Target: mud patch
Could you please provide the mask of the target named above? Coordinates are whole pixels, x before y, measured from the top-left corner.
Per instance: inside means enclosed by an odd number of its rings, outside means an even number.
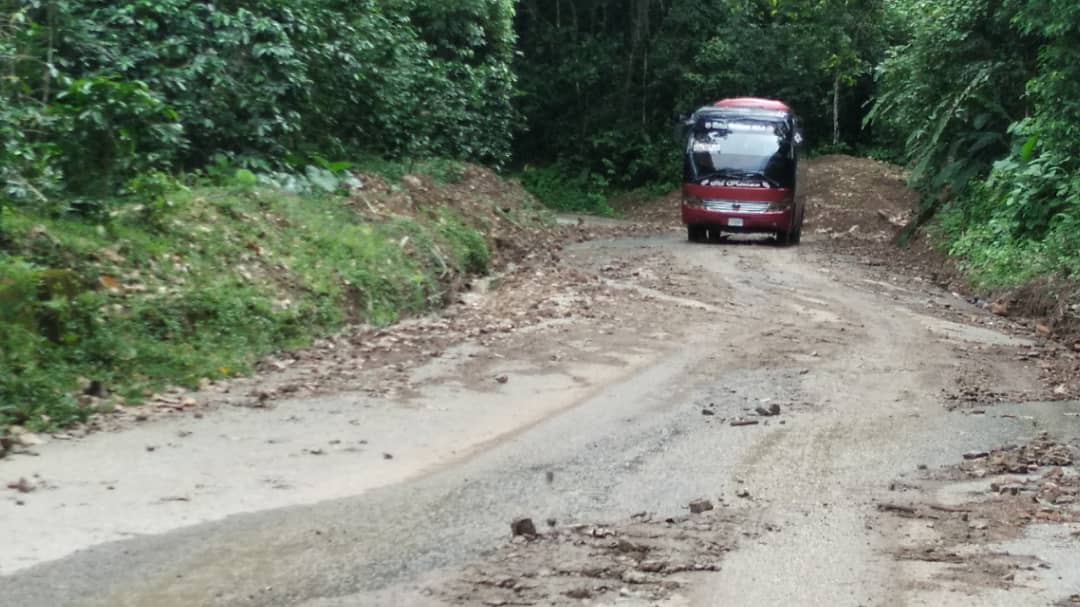
[[[1055,585],[1048,578],[1064,579],[1056,570],[1080,556],[1080,474],[1073,465],[1080,456],[1080,442],[1064,443],[1042,434],[1029,442],[965,454],[961,463],[925,474],[922,483],[902,487],[921,491],[925,499],[909,502],[878,503],[898,546],[892,556],[900,562],[937,565],[923,575],[937,583],[911,589],[916,593],[959,589],[975,593],[1019,588],[1048,590]],[[1058,536],[1072,537],[1061,550],[1051,551],[1054,542],[1026,538],[1049,526]]]
[[[689,585],[696,574],[718,570],[726,553],[733,549],[739,527],[736,514],[725,510],[712,510],[697,514],[657,520],[648,514],[636,515],[631,521],[610,525],[583,524],[560,528],[532,537],[517,536],[512,542],[486,555],[482,562],[470,566],[452,580],[427,591],[453,606],[541,605],[578,605],[586,601],[652,604],[670,598]]]

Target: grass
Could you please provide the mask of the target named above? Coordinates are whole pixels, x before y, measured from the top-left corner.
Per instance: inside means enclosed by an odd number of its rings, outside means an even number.
[[[222,378],[249,372],[256,361],[272,351],[300,347],[353,321],[382,325],[441,305],[453,276],[486,272],[491,261],[482,223],[451,208],[435,208],[415,216],[401,216],[375,221],[359,213],[347,197],[332,195],[299,197],[264,189],[218,187],[170,191],[142,205],[120,204],[98,221],[40,215],[25,209],[4,208],[0,238],[0,435],[9,425],[20,424],[39,431],[57,428],[85,418],[96,411],[78,394],[87,381],[98,381],[114,395],[111,403],[136,403],[167,385],[195,386],[202,378]],[[455,174],[447,163],[443,177]]]

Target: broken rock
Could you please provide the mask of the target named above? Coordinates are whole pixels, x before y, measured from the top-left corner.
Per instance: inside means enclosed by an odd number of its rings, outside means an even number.
[[[704,499],[698,499],[690,502],[689,507],[691,514],[700,514],[714,509],[714,506],[710,500]]]
[[[16,440],[22,447],[32,447],[44,445],[46,442],[35,434],[27,432],[16,435]]]
[[[511,524],[512,535],[515,536],[536,537],[538,534],[535,526],[531,518],[525,517],[520,517],[513,520]]]
[[[777,416],[781,414],[781,409],[779,404],[773,403],[767,408],[759,406],[755,408],[756,413],[760,416],[767,417]]]

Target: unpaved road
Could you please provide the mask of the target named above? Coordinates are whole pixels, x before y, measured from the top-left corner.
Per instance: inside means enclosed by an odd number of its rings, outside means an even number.
[[[202,417],[153,420],[121,432],[48,445],[37,454],[0,461],[0,480],[33,479],[34,492],[6,494],[0,508],[0,603],[23,606],[170,606],[573,605],[1049,605],[1080,592],[1080,546],[1070,526],[1038,527],[1010,540],[1008,550],[1031,555],[1023,574],[1003,583],[1000,574],[958,575],[958,563],[896,557],[904,548],[942,541],[933,520],[894,520],[879,510],[902,496],[957,503],[956,485],[921,486],[920,472],[956,464],[964,454],[1029,439],[1044,430],[1065,441],[1080,436],[1080,404],[1029,402],[1045,394],[1036,362],[1016,355],[1033,344],[987,327],[987,313],[925,283],[888,277],[826,248],[820,236],[796,250],[749,239],[718,245],[693,245],[674,231],[577,243],[563,251],[561,268],[539,268],[512,286],[556,312],[489,339],[490,330],[449,344],[437,357],[400,366],[392,392],[374,389],[387,378],[356,366],[356,390],[274,402],[269,410],[210,406]],[[1006,403],[949,410],[948,396],[972,377]],[[545,540],[510,543],[509,522],[520,514],[532,517]],[[686,517],[686,505],[700,497],[717,506],[700,516]],[[511,294],[497,287],[465,303],[476,307]],[[554,274],[573,277],[553,292],[539,289]],[[970,548],[974,553],[1003,550],[984,543]],[[759,416],[774,404],[780,415]]]

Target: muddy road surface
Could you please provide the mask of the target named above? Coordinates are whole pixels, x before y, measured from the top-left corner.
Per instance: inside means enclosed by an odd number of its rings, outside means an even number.
[[[144,606],[747,605],[1068,605],[1080,595],[1075,437],[1080,436],[1080,403],[1054,398],[1042,359],[1046,345],[941,287],[845,252],[820,214],[816,232],[799,248],[779,248],[766,239],[742,238],[716,245],[688,244],[681,230],[612,228],[608,236],[566,245],[556,265],[526,268],[475,288],[447,318],[425,319],[379,336],[395,344],[395,364],[380,367],[326,350],[243,386],[229,386],[198,395],[201,413],[146,419],[119,431],[52,443],[0,462],[0,480],[14,481],[0,505],[0,597],[6,606]],[[864,205],[863,198],[819,191],[819,207]],[[338,377],[313,394],[296,394],[297,377]],[[851,213],[844,213],[843,234],[853,238]],[[252,404],[236,393],[261,394]]]

